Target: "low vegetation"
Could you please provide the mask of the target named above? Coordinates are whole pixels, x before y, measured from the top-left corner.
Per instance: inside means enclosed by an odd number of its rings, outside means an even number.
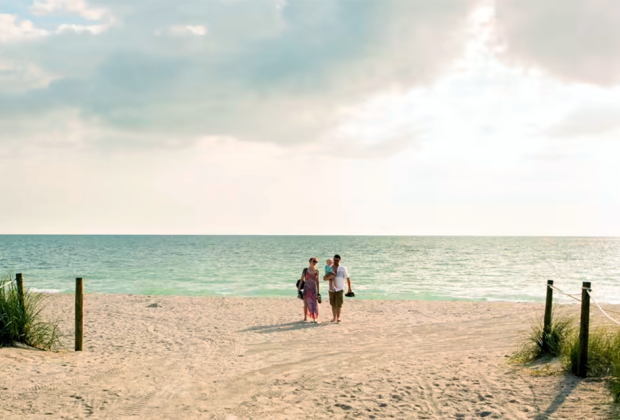
[[[0,347],[13,345],[19,343],[44,350],[50,350],[60,344],[60,337],[58,323],[44,320],[42,316],[43,304],[46,295],[25,290],[23,303],[20,299],[17,288],[14,282],[8,283],[11,277],[0,278]]]
[[[554,310],[551,327],[545,341],[543,338],[543,323],[534,323],[529,334],[519,350],[513,356],[514,361],[522,363],[528,363],[546,357],[560,357],[564,352],[567,344],[577,332],[574,318],[569,317]]]
[[[610,388],[616,402],[620,402],[620,329],[616,328],[603,327],[599,327],[590,331],[588,343],[588,376],[604,378],[608,380]],[[567,342],[563,352],[566,365],[573,373],[577,373],[579,356],[579,339],[578,334],[573,334]]]
[[[574,318],[554,313],[551,328],[546,340],[547,344],[543,345],[543,325],[537,323],[533,326],[530,334],[524,341],[520,349],[513,354],[512,360],[519,363],[528,363],[545,358],[558,358],[566,370],[577,374],[580,353],[578,324]],[[616,402],[620,402],[620,328],[598,327],[590,331],[588,343],[588,376],[606,379]]]

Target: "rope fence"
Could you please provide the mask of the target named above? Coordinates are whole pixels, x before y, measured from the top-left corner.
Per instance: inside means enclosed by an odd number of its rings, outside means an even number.
[[[569,297],[579,302],[581,302],[581,299],[576,297],[573,295],[567,293],[556,287],[551,284],[548,284],[548,288],[549,287],[560,293]]]
[[[591,294],[590,291],[587,291],[588,294],[592,300],[602,313],[609,319],[615,323],[619,325],[620,325],[620,321],[618,321],[614,319],[599,305]]]
[[[592,295],[591,282],[583,282],[581,299],[574,295],[567,293],[555,286],[553,280],[547,280],[547,292],[544,317],[542,342],[543,348],[548,347],[547,343],[552,332],[552,321],[553,291],[575,300],[581,303],[581,309],[579,339],[579,359],[577,367],[577,375],[581,377],[586,377],[588,368],[588,347],[589,335],[590,313],[590,299],[604,316],[614,323],[620,326],[620,321],[613,318],[608,312],[620,314],[620,312],[607,309],[607,311],[597,302]]]
[[[582,287],[582,290],[586,290],[592,300],[601,311],[604,314],[611,320],[616,323],[620,325],[620,322],[616,320],[609,316],[607,312],[618,314],[620,314],[620,311],[616,311],[608,309],[605,311],[600,304],[598,304],[590,292],[592,289]],[[554,285],[548,284],[548,288],[549,287],[556,291],[579,302],[583,301],[581,299],[575,296],[565,292],[560,289]]]

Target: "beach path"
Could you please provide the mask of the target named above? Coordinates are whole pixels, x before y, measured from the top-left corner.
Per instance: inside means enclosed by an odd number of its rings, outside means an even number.
[[[557,373],[553,367],[527,368],[509,363],[508,357],[533,320],[542,316],[542,305],[515,303],[384,301],[345,300],[342,324],[330,324],[330,305],[322,303],[319,324],[301,322],[301,302],[296,299],[199,298],[128,295],[86,295],[85,352],[45,352],[13,348],[0,348],[0,419],[223,419],[481,419],[609,419],[612,399],[603,383]],[[67,346],[71,348],[73,329],[73,295],[52,295],[45,313],[59,316]]]

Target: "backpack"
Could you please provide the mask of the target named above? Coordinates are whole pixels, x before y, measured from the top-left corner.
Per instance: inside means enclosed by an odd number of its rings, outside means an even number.
[[[298,280],[297,281],[296,285],[297,289],[305,289],[304,288],[305,280],[304,278],[306,274],[307,270],[307,268],[304,268],[302,274],[302,278]],[[299,283],[301,282],[301,288],[299,287]]]

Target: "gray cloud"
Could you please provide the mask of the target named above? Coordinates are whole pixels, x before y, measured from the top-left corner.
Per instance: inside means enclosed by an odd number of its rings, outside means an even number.
[[[17,92],[0,89],[0,143],[27,136],[24,120],[37,119],[36,130],[62,112],[75,116],[98,133],[88,140],[120,147],[133,141],[155,145],[169,143],[172,138],[177,144],[190,143],[200,136],[231,136],[250,141],[264,141],[291,144],[318,141],[340,124],[337,111],[342,107],[360,103],[383,89],[405,89],[432,82],[462,51],[466,41],[465,26],[474,1],[452,0],[381,0],[336,0],[321,2],[302,0],[235,0],[198,2],[181,0],[130,2],[115,0],[96,0],[88,3],[94,10],[108,10],[115,23],[102,34],[68,31],[26,42],[0,44],[0,57],[27,59],[29,64],[54,77],[54,81],[45,86]],[[165,29],[189,25],[206,27],[206,35],[171,33]],[[393,141],[387,140],[385,150],[401,150],[404,133],[396,133]]]
[[[528,68],[538,68],[548,72],[560,79],[571,82],[580,82],[606,86],[620,83],[620,8],[617,0],[497,0],[496,5],[496,28],[502,44],[506,49],[497,56],[508,62]]]

